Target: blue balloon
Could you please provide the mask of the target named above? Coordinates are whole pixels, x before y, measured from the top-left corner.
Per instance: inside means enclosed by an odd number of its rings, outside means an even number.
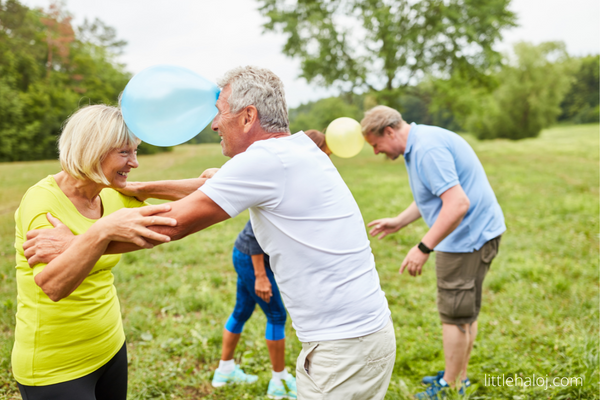
[[[145,69],[134,76],[126,86],[121,99],[121,107],[124,120],[128,127],[137,137],[143,141],[156,146],[173,146],[186,142],[201,132],[212,120],[216,115],[218,111],[215,105],[219,95],[219,88],[213,83],[192,71],[183,67],[168,65],[157,65]]]

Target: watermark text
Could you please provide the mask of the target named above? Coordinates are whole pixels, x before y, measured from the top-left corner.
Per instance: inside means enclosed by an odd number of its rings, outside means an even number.
[[[535,387],[544,388],[544,390],[555,387],[576,386],[583,386],[583,377],[551,377],[547,375],[543,376],[534,374],[531,376],[522,376],[517,374],[511,375],[492,375],[486,374],[484,378],[484,386],[491,386],[502,387],[506,386],[511,387],[515,386],[526,387]]]

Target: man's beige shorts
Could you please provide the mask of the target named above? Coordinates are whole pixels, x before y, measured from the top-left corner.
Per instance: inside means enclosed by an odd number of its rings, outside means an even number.
[[[362,337],[340,340],[302,343],[302,350],[297,360],[296,372],[298,399],[303,400],[359,400],[384,399],[390,380],[395,360],[396,348],[395,334],[391,319],[386,327],[375,333]]]

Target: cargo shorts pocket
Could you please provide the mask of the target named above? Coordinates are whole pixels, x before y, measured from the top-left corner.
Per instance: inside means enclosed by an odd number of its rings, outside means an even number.
[[[320,344],[316,343],[302,349],[298,357],[296,367],[296,378],[299,385],[303,387],[303,391],[305,395],[319,393],[323,393],[323,391],[317,383],[314,369],[312,363],[312,355]],[[299,395],[299,399],[303,397]]]
[[[438,281],[438,292],[437,303],[439,313],[452,318],[465,318],[472,317],[476,312],[476,301],[475,279],[451,282],[442,281]]]

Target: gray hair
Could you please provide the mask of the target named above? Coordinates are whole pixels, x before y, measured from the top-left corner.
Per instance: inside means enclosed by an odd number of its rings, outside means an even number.
[[[228,85],[231,87],[231,93],[228,99],[228,103],[230,108],[230,112],[235,114],[244,108],[253,105],[257,110],[261,128],[270,133],[281,132],[289,132],[289,121],[284,89],[283,84],[279,78],[270,70],[253,66],[247,66],[245,67],[238,67],[229,71],[217,82],[219,87],[223,88]]]
[[[376,136],[382,136],[386,127],[390,127],[394,129],[401,128],[405,123],[400,113],[396,110],[386,106],[381,105],[373,108],[366,112],[364,117],[361,122],[361,126],[363,135],[373,134]]]

